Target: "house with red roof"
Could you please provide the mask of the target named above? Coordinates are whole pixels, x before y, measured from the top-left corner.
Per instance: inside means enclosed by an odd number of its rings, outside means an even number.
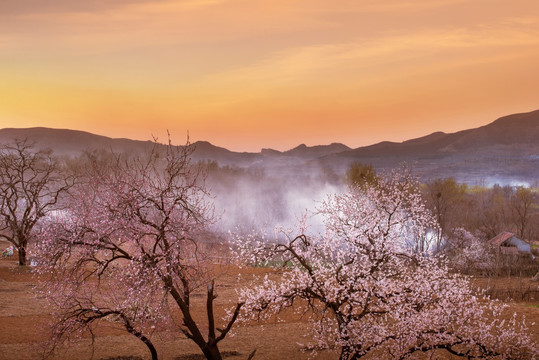
[[[531,248],[530,244],[517,237],[514,233],[508,232],[502,232],[487,242],[490,246],[498,248],[501,253],[509,255],[518,255],[522,253],[527,253],[531,254]]]

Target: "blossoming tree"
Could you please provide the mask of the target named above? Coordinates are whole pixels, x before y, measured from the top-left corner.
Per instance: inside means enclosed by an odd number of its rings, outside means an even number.
[[[302,223],[298,232],[281,231],[282,239],[268,246],[268,240],[240,238],[236,245],[242,258],[252,263],[286,264],[281,279],[257,279],[259,285],[240,290],[240,299],[245,302],[241,319],[250,320],[274,316],[284,309],[293,306],[299,311],[309,313],[313,320],[314,342],[310,345],[313,350],[340,348],[340,359],[358,359],[368,356],[383,359],[408,359],[420,353],[432,355],[442,352],[466,358],[530,358],[538,354],[526,331],[526,326],[515,318],[507,323],[499,319],[503,306],[475,295],[467,281],[462,277],[450,274],[443,262],[425,253],[418,252],[415,239],[423,239],[435,224],[423,205],[417,184],[409,175],[401,172],[388,177],[362,190],[352,189],[347,193],[330,197],[319,207],[319,214],[324,217],[325,232],[317,236],[308,235],[307,227]]]
[[[172,321],[171,310],[179,311],[182,320],[179,326],[184,335],[196,343],[207,359],[221,359],[218,343],[225,338],[237,317],[241,304],[236,304],[231,316],[220,330],[216,328],[213,306],[215,297],[212,274],[203,247],[204,231],[213,220],[213,208],[207,197],[201,169],[190,163],[191,147],[161,146],[156,145],[149,154],[128,159],[118,156],[111,161],[100,161],[90,158],[86,181],[77,187],[66,211],[48,219],[49,223],[40,234],[38,269],[49,282],[42,287],[42,293],[54,306],[58,321],[54,329],[53,343],[60,343],[93,328],[95,323],[103,319],[119,322],[126,330],[143,341],[156,359],[158,354],[150,340],[151,334],[160,326]],[[193,291],[208,284],[206,313],[208,323],[206,336],[193,317],[190,300]]]

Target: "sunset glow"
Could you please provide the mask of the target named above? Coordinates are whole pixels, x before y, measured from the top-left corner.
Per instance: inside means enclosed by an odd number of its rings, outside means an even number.
[[[205,140],[236,151],[256,151],[268,147],[285,150],[302,143],[311,145],[341,142],[354,148],[384,140],[400,141],[438,131],[451,132],[483,125],[503,115],[539,109],[539,2],[535,0],[500,1],[496,0],[250,0],[84,0],[5,0],[0,3],[0,128],[41,126],[82,130],[108,136],[148,140],[154,135],[162,139],[169,129],[175,142],[182,142],[188,130],[192,141]]]

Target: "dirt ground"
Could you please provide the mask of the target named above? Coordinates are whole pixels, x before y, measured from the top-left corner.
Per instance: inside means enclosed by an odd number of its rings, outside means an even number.
[[[45,303],[35,298],[33,291],[34,280],[30,268],[17,266],[16,257],[0,258],[0,359],[13,360],[32,360],[41,358],[40,343],[46,339],[46,324],[50,317]],[[298,343],[308,342],[309,328],[307,320],[292,314],[286,314],[283,321],[276,321],[264,324],[254,324],[235,327],[233,336],[228,336],[219,344],[227,360],[245,359],[256,348],[255,360],[274,359],[308,359],[311,354],[301,351]],[[105,324],[99,328],[93,348],[89,337],[75,344],[54,354],[54,359],[110,359],[122,360],[151,359],[148,350],[139,340],[111,324]],[[182,360],[192,360],[203,359],[197,347],[180,334],[176,336],[154,334],[153,340],[161,359]],[[235,297],[234,287],[238,286],[237,274],[239,270],[229,270],[216,281],[218,297],[216,301],[217,318],[221,317],[226,306],[233,306]],[[539,301],[521,303],[510,303],[508,315],[515,311],[520,314],[525,314],[527,321],[539,324]],[[242,282],[246,282],[253,273],[262,273],[270,270],[264,269],[242,269]],[[202,311],[205,301],[205,295],[201,293],[193,295],[195,309],[199,306]],[[317,354],[316,359],[336,359],[337,355],[334,351]],[[501,279],[488,282],[499,281],[498,287],[504,284],[513,284],[517,279]],[[539,326],[535,325],[532,329],[534,338],[539,342]],[[484,286],[485,280],[478,280],[478,285]]]

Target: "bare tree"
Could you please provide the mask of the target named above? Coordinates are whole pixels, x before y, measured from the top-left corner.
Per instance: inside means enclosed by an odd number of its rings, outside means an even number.
[[[513,221],[517,231],[517,235],[522,239],[529,238],[530,226],[530,218],[532,213],[532,209],[536,201],[537,196],[532,189],[520,186],[518,186],[511,197],[510,206],[513,217]]]
[[[510,196],[512,190],[508,187],[502,187],[496,184],[491,188],[486,188],[474,195],[476,211],[471,217],[475,219],[475,223],[473,226],[482,236],[484,240],[490,239],[502,232],[507,230],[510,225],[510,211],[508,203]]]
[[[450,178],[448,179],[438,179],[430,183],[426,184],[426,192],[425,196],[427,201],[427,205],[435,217],[438,224],[436,240],[436,250],[439,251],[443,245],[444,239],[450,232],[453,226],[457,223],[456,219],[458,211],[462,211],[460,204],[464,199],[466,191],[466,185],[457,183],[454,179]]]
[[[15,140],[14,143],[0,148],[0,235],[14,245],[18,249],[19,265],[26,265],[28,245],[34,235],[36,224],[50,212],[56,210],[61,196],[66,193],[73,184],[73,178],[61,174],[59,162],[52,157],[50,151],[35,151],[32,143],[25,140]]]
[[[213,205],[208,200],[201,168],[190,164],[191,146],[177,147],[170,144],[165,147],[156,146],[147,154],[129,159],[118,156],[111,161],[99,162],[92,160],[90,174],[74,193],[68,211],[59,219],[52,218],[46,232],[42,232],[39,250],[40,257],[38,269],[47,275],[51,282],[44,293],[60,315],[60,324],[69,321],[78,324],[72,328],[61,328],[57,335],[60,340],[73,334],[73,329],[102,318],[107,314],[120,319],[123,327],[143,341],[149,348],[146,334],[151,332],[147,325],[173,321],[171,309],[179,311],[182,320],[179,327],[185,336],[195,342],[207,359],[218,360],[222,358],[218,345],[225,337],[236,320],[242,304],[238,303],[231,311],[231,315],[222,328],[217,327],[213,306],[216,297],[210,261],[204,249],[204,238],[208,225],[213,222]],[[207,336],[193,317],[191,306],[191,293],[207,285]],[[152,295],[141,300],[141,294]]]

